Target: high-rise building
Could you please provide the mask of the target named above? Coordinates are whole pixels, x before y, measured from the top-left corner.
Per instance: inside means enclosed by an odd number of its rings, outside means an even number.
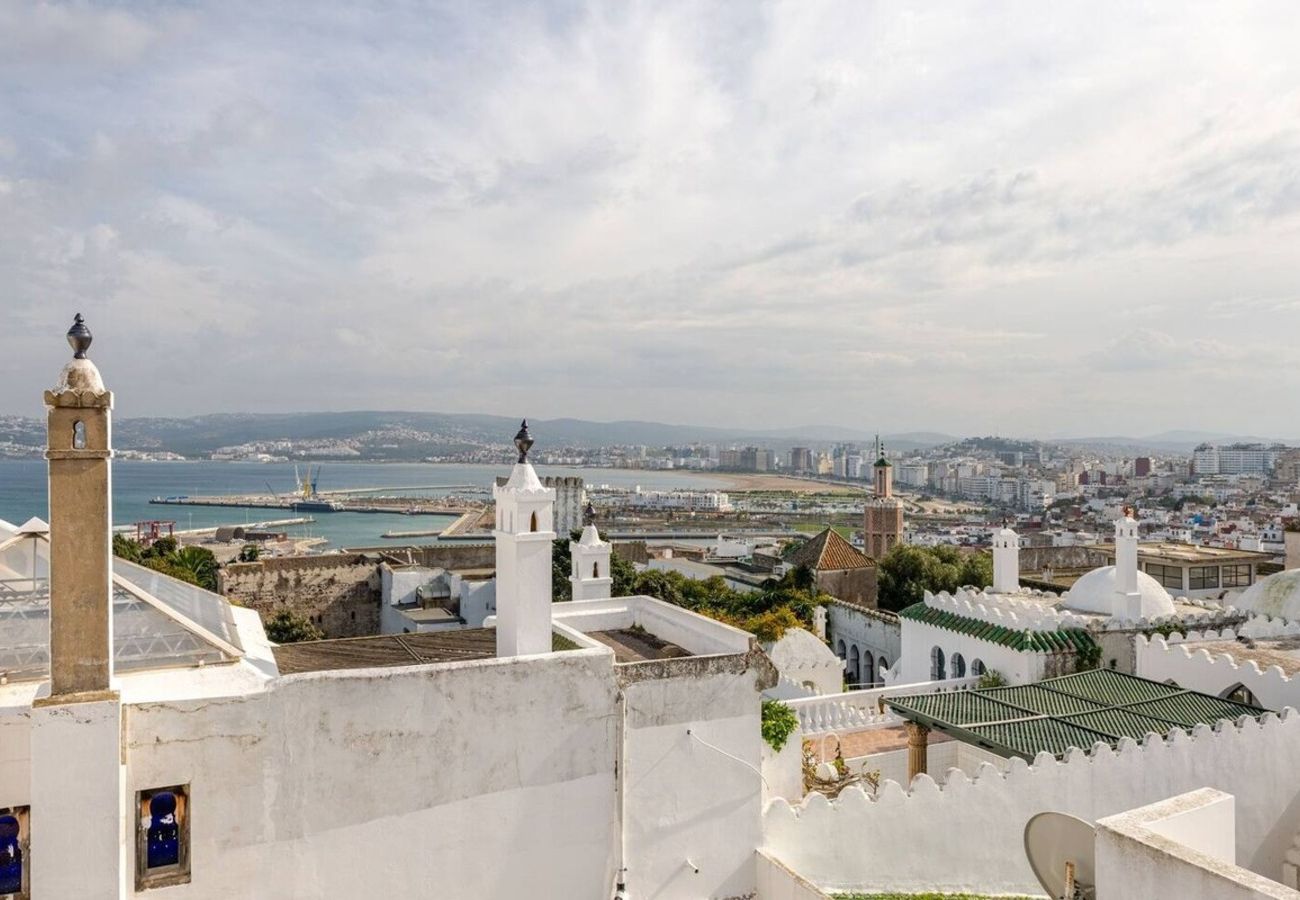
[[[813,454],[810,448],[802,447],[793,447],[789,452],[789,466],[792,471],[797,472],[815,472],[815,464]]]
[[[1151,461],[1150,457],[1139,457],[1134,460],[1134,477],[1146,477],[1150,475],[1151,471]]]

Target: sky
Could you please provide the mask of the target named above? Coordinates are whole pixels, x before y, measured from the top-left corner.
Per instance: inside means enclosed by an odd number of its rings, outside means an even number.
[[[42,416],[41,396],[68,355],[62,334],[79,311],[97,336],[92,351],[123,415],[192,415],[221,411],[396,409],[764,427],[822,424],[880,430],[1035,436],[1148,435],[1176,428],[1300,439],[1300,20],[1293,3],[1167,3],[569,2],[45,4],[0,0],[0,413]]]

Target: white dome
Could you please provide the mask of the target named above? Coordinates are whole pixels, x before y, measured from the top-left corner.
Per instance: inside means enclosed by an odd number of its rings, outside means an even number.
[[[1119,604],[1121,596],[1117,590],[1117,579],[1115,566],[1107,566],[1092,570],[1081,577],[1064,596],[1062,605],[1069,609],[1114,616],[1123,612]],[[1167,591],[1150,575],[1140,571],[1137,574],[1137,588],[1140,595],[1140,615],[1148,619],[1162,616],[1171,615],[1175,612],[1172,599]]]
[[[1258,581],[1235,598],[1228,601],[1231,605],[1244,612],[1289,620],[1300,620],[1300,568],[1275,573]]]

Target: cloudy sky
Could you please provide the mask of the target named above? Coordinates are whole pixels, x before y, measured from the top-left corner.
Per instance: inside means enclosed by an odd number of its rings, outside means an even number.
[[[119,415],[182,415],[235,410],[413,409],[772,426],[830,423],[873,429],[1038,435],[1149,434],[1177,427],[1300,438],[1300,17],[1292,0],[1258,4],[870,3],[382,3],[38,4],[0,0],[0,412],[41,415],[40,396],[67,354],[61,337],[74,311],[84,312],[98,339],[92,354],[117,393]]]

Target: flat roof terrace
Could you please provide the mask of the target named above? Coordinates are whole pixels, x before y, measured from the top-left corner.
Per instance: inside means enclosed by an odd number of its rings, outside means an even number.
[[[1267,639],[1257,638],[1252,639],[1185,641],[1176,644],[1192,653],[1203,648],[1212,655],[1229,653],[1239,664],[1250,661],[1256,662],[1263,671],[1273,666],[1279,666],[1287,676],[1293,676],[1300,672],[1300,637],[1283,637]]]
[[[430,663],[487,659],[496,657],[496,635],[494,629],[474,628],[415,634],[387,635],[299,642],[275,647],[273,652],[281,675],[309,672],[363,668],[420,665]]]
[[[641,628],[631,627],[587,632],[587,636],[612,649],[617,663],[624,663],[685,657],[693,655],[688,651]]]
[[[1267,562],[1273,560],[1274,554],[1265,552],[1251,551],[1174,542],[1138,542],[1138,558],[1142,561],[1152,561],[1185,565],[1205,565],[1227,563]],[[1115,551],[1114,543],[1104,543],[1092,546],[1097,550],[1114,556]]]

